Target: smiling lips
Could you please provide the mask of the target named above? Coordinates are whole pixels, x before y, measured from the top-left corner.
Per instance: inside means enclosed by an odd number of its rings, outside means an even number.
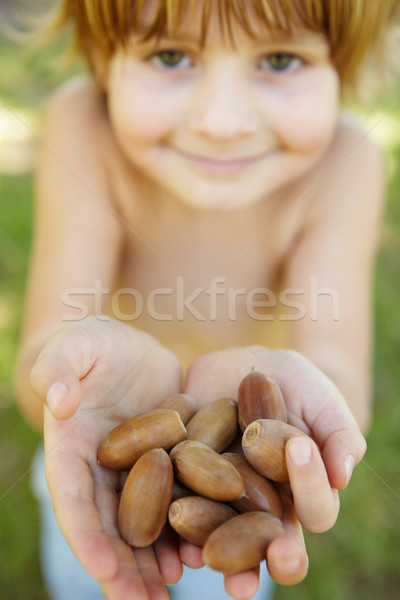
[[[200,156],[193,155],[179,150],[175,150],[183,157],[192,164],[207,173],[220,175],[233,174],[238,173],[253,165],[263,159],[267,153],[261,154],[247,158],[222,159],[212,159]]]

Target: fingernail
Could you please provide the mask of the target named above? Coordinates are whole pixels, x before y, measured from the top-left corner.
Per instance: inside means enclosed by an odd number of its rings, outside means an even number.
[[[351,479],[355,464],[354,457],[351,455],[349,455],[345,457],[345,467],[347,479],[346,484],[347,485]]]
[[[289,445],[289,449],[288,449],[291,460],[298,466],[306,466],[311,462],[312,450],[310,441],[304,435],[299,437],[291,439]]]
[[[64,383],[60,382],[56,382],[50,387],[47,393],[46,401],[49,408],[52,413],[56,411],[58,407],[66,396],[68,392],[68,387]]]

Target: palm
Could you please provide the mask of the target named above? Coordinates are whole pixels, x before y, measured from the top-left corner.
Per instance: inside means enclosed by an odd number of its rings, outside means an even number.
[[[78,402],[78,409],[67,420],[56,420],[46,408],[44,427],[46,458],[46,475],[58,521],[65,536],[81,563],[102,585],[107,597],[122,599],[136,594],[138,598],[147,598],[150,589],[152,598],[168,598],[152,548],[134,551],[121,540],[117,524],[118,499],[125,474],[107,469],[97,463],[97,450],[104,436],[118,424],[136,414],[153,408],[167,396],[178,392],[180,385],[180,367],[174,356],[151,338],[115,322],[108,323],[102,328],[91,321],[85,328],[85,347],[74,329],[73,339],[70,330],[64,331],[52,344],[62,343],[75,358],[74,365],[76,382],[71,407]],[[172,570],[179,572],[178,556],[175,550]]]
[[[290,584],[299,582],[307,572],[307,559],[301,525],[311,531],[320,532],[329,529],[335,522],[339,508],[337,488],[342,488],[346,486],[345,459],[346,455],[354,456],[356,465],[365,451],[365,441],[343,397],[333,383],[309,361],[298,353],[282,350],[273,350],[258,346],[254,347],[236,347],[202,356],[190,366],[185,392],[206,402],[222,396],[236,398],[239,385],[243,377],[253,369],[263,372],[277,381],[281,387],[288,412],[288,421],[310,435],[316,444],[310,440],[312,459],[307,467],[295,463],[287,450],[294,446],[287,444],[286,457],[294,503],[290,497],[286,499],[283,519],[285,535],[277,538],[270,544],[267,555],[268,568],[273,578],[280,583]],[[243,573],[226,577],[226,584],[233,592]],[[291,573],[287,569],[288,559],[294,560]]]
[[[178,359],[149,336],[115,321],[100,323],[93,318],[82,324],[62,331],[48,345],[34,376],[38,394],[45,397],[50,385],[57,381],[65,382],[68,390],[56,419],[45,409],[46,473],[57,517],[64,534],[83,566],[100,582],[108,600],[124,600],[133,596],[140,600],[164,600],[168,598],[164,581],[174,582],[180,578],[181,564],[176,546],[159,539],[153,547],[133,551],[120,538],[117,525],[118,496],[124,475],[101,467],[97,462],[97,449],[104,436],[115,426],[132,416],[155,407],[166,397],[181,391],[181,370]],[[219,397],[236,397],[239,382],[253,368],[276,378],[282,387],[289,414],[289,422],[310,432],[322,451],[315,447],[310,467],[304,470],[289,461],[288,466],[296,512],[291,501],[286,503],[284,522],[286,535],[278,537],[268,548],[267,563],[273,578],[284,584],[296,583],[306,575],[307,561],[300,523],[312,531],[323,531],[333,524],[338,512],[337,491],[330,488],[345,486],[344,457],[354,445],[357,462],[365,450],[364,441],[342,396],[329,380],[304,358],[295,353],[268,350],[260,347],[237,347],[203,356],[193,363],[187,375],[185,392],[197,399],[198,407]],[[240,589],[253,590],[257,576],[253,571],[226,577],[226,586],[234,597]],[[191,567],[201,566],[201,556],[195,547],[182,544],[180,557]],[[292,573],[282,572],[281,565],[291,556],[300,559]]]

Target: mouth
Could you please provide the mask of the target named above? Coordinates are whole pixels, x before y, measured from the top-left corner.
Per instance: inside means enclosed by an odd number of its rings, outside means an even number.
[[[234,174],[241,172],[256,164],[266,157],[267,152],[249,157],[233,157],[225,158],[207,157],[195,155],[176,149],[175,150],[176,152],[194,166],[206,173],[219,175]]]

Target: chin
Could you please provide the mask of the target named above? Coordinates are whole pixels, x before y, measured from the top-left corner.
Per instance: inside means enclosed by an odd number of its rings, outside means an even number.
[[[249,207],[257,202],[257,200],[252,201],[247,199],[227,197],[222,198],[208,198],[207,200],[194,198],[185,199],[185,204],[190,207],[199,210],[221,212],[231,212],[243,210]]]
[[[244,210],[260,202],[262,198],[259,196],[253,196],[248,193],[242,193],[242,191],[237,189],[230,190],[218,191],[207,189],[193,189],[184,196],[181,190],[176,194],[178,200],[187,207],[202,211],[209,211],[230,212]]]

